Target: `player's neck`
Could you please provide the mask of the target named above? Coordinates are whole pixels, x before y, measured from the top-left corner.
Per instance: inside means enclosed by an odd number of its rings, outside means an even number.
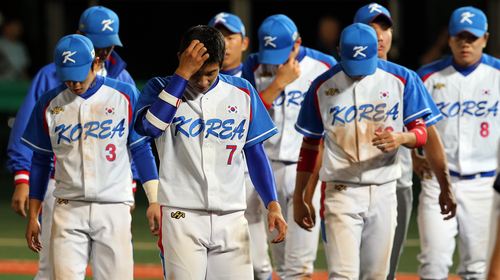
[[[99,72],[105,65],[105,62],[101,63],[99,63],[96,65],[95,72]]]
[[[236,61],[236,62],[231,64],[231,65],[223,67],[222,71],[227,73],[228,72],[232,72],[234,70],[239,69],[241,65],[241,61]]]

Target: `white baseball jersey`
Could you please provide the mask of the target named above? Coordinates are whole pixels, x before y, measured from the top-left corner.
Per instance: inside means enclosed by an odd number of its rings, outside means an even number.
[[[500,118],[498,112],[498,108],[500,97],[500,60],[484,54],[478,64],[470,67],[460,67],[455,64],[452,57],[446,58],[425,66],[417,71],[445,119],[436,125],[444,145],[450,172],[465,175],[494,171],[498,165],[498,160],[496,156],[496,151],[500,137]]]
[[[130,191],[132,182],[132,174],[130,169],[131,157],[129,149],[143,144],[149,138],[140,136],[130,127],[133,116],[133,109],[138,96],[138,91],[132,85],[97,75],[92,85],[83,96],[78,96],[72,93],[64,83],[42,95],[36,104],[21,141],[36,152],[45,155],[57,157],[55,179],[57,184],[53,194],[60,199],[106,202],[124,202],[133,205],[133,197]]]
[[[155,140],[160,159],[160,170],[158,203],[165,206],[198,210],[230,211],[246,209],[244,178],[245,165],[242,150],[261,142],[278,132],[254,89],[246,80],[221,74],[210,90],[203,94],[196,93],[188,86],[184,94],[180,105],[171,124],[161,136]],[[147,83],[140,96],[138,106],[138,115],[156,101],[160,92],[167,86],[171,78],[153,78]]]
[[[344,73],[340,64],[335,66],[315,80],[305,98],[296,126],[297,130],[308,137],[321,138],[325,134],[325,149],[323,155],[323,163],[320,173],[320,181],[346,182],[362,184],[381,184],[398,179],[401,175],[401,167],[397,163],[398,150],[384,153],[371,144],[376,131],[389,131],[402,132],[403,126],[419,118],[424,118],[431,112],[424,94],[415,84],[414,76],[404,67],[379,59],[376,72],[357,81],[349,77]]]
[[[268,112],[278,128],[279,134],[264,143],[266,153],[271,160],[275,160],[293,162],[297,162],[302,142],[302,135],[293,128],[295,124],[306,93],[314,79],[329,69],[337,63],[334,58],[314,50],[304,47],[300,47],[298,58],[301,73],[300,77],[285,87],[284,90],[273,103]],[[259,60],[258,53],[254,53],[248,57],[244,64],[242,77],[245,78],[256,88],[257,92],[261,92],[269,87],[270,84],[275,80],[277,72],[277,66],[264,64],[259,64]]]

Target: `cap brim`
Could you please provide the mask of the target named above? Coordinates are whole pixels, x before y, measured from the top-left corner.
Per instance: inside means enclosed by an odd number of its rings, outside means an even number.
[[[213,26],[216,27],[220,25],[223,26],[233,33],[240,33],[241,35],[241,30],[232,25],[227,24],[222,22],[218,22]]]
[[[375,57],[369,59],[363,60],[348,60],[343,57],[341,57],[341,62],[345,73],[349,76],[361,76],[370,75],[374,74],[377,68],[377,64],[378,58],[377,56],[373,56]]]
[[[62,83],[68,81],[73,81],[80,82],[84,81],[87,77],[89,73],[90,67],[92,63],[93,62],[91,62],[87,64],[82,66],[70,67],[61,67],[56,65],[56,70],[58,81]]]
[[[393,25],[393,22],[391,18],[384,13],[380,13],[376,15],[370,20],[370,24],[372,22],[379,17],[383,17],[385,19],[390,23],[390,27],[394,26]]]
[[[278,50],[266,49],[262,50],[262,46],[260,51],[259,49],[259,62],[262,64],[279,65],[285,63],[288,59],[293,48],[293,43],[291,46],[283,49]]]
[[[450,36],[455,36],[462,32],[467,32],[479,38],[480,37],[481,37],[487,32],[484,30],[473,28],[456,28],[458,29],[450,30]]]
[[[92,42],[95,48],[106,48],[112,46],[118,46],[122,47],[123,46],[120,39],[118,34],[106,35],[85,34]]]

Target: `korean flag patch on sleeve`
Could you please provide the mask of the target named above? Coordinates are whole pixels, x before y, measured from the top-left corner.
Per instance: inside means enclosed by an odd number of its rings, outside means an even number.
[[[227,112],[231,114],[232,113],[238,114],[238,106],[234,105],[228,105],[227,108]]]

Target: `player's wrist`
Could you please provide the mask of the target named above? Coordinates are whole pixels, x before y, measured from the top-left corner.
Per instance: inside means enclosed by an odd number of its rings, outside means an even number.
[[[189,80],[194,73],[192,73],[189,71],[185,69],[183,69],[180,65],[179,69],[178,67],[174,73],[186,80]]]
[[[150,180],[142,184],[145,191],[147,197],[150,204],[157,203],[158,185],[159,180]]]

